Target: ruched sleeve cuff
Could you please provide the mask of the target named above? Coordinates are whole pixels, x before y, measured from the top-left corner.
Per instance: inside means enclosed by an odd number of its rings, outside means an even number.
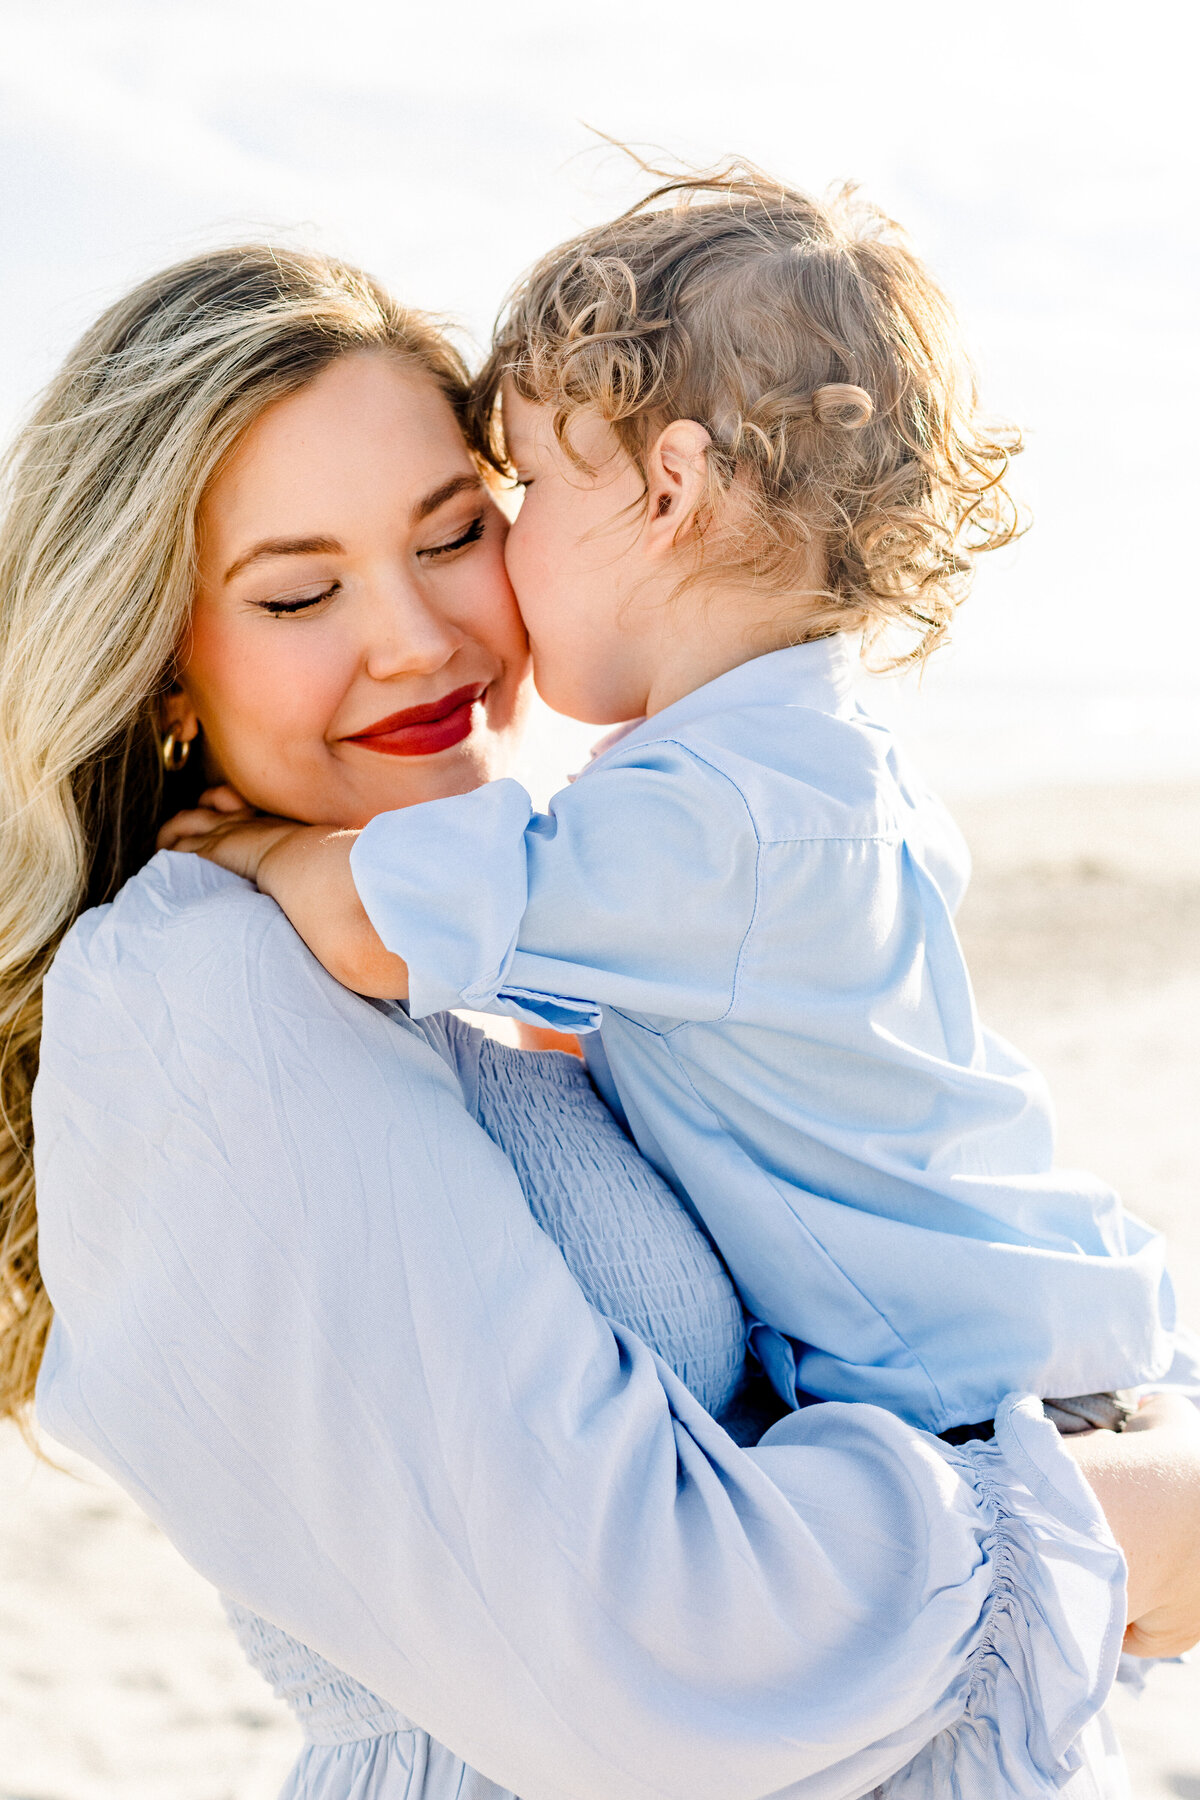
[[[528,898],[526,831],[534,815],[530,797],[517,781],[502,778],[470,792],[376,816],[361,833],[350,858],[353,877],[367,914],[386,948],[403,957],[408,967],[410,1013],[416,1019],[457,1007],[496,1012],[570,1033],[598,1029],[599,1008],[572,995],[549,995],[506,984]]]
[[[946,1792],[967,1800],[1028,1800],[1062,1788],[1082,1765],[1080,1734],[1104,1704],[1117,1674],[1125,1623],[1125,1566],[1094,1495],[1065,1452],[1036,1399],[1009,1397],[997,1415],[995,1440],[948,1450],[947,1459],[975,1491],[987,1530],[982,1545],[991,1562],[992,1584],[980,1638],[967,1664],[963,1714],[884,1789],[889,1800],[912,1800]]]

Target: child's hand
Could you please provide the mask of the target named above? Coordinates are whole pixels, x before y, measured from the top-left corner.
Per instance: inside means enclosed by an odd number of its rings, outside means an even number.
[[[185,847],[181,840],[206,836],[214,827],[236,818],[243,820],[258,816],[254,809],[227,783],[207,790],[201,794],[198,807],[175,814],[160,830],[157,840],[157,849],[181,849]],[[191,842],[185,848],[196,848]]]
[[[1200,1642],[1200,1414],[1191,1401],[1166,1393],[1148,1399],[1121,1435],[1095,1430],[1062,1440],[1095,1490],[1128,1564],[1128,1621],[1124,1648],[1138,1657],[1175,1657]]]
[[[199,807],[176,814],[158,833],[157,848],[198,854],[251,881],[257,881],[260,864],[267,851],[301,828],[293,822],[256,813],[230,786],[221,786],[202,793]]]
[[[404,960],[386,950],[372,927],[353,884],[349,858],[357,832],[303,824],[254,812],[232,788],[225,785],[202,793],[199,807],[177,814],[160,830],[157,848],[195,853],[257,884],[262,892],[275,900],[316,957],[335,978],[353,991],[379,998],[406,999],[409,975]]]

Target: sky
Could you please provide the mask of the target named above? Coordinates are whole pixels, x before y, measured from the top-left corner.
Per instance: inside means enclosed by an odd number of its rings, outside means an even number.
[[[120,289],[162,264],[207,245],[260,235],[333,249],[369,266],[405,299],[456,319],[482,345],[506,287],[548,245],[636,199],[645,177],[595,133],[699,165],[735,151],[802,187],[853,179],[905,225],[960,308],[990,408],[1022,424],[1029,445],[1014,474],[1036,523],[1024,542],[994,557],[960,619],[957,646],[925,678],[880,697],[954,785],[1000,786],[1027,781],[1200,772],[1200,649],[1192,465],[1200,387],[1197,292],[1200,248],[1191,9],[1186,4],[1007,0],[1006,6],[759,0],[753,7],[628,1],[513,5],[227,0],[0,0],[0,429],[6,437],[75,336]]]

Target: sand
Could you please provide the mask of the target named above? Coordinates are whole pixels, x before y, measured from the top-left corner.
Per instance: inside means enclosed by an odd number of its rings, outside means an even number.
[[[976,876],[961,922],[984,1018],[1040,1062],[1055,1092],[1062,1161],[1092,1168],[1120,1186],[1131,1207],[1170,1233],[1183,1314],[1200,1322],[1200,1210],[1192,1201],[1200,1179],[1200,786],[1051,790],[960,803],[956,808],[976,851]],[[38,1468],[13,1432],[0,1433],[0,1800],[269,1800],[295,1752],[296,1731],[264,1685],[243,1663],[212,1594],[123,1496],[95,1473]],[[1142,1701],[1118,1695],[1113,1707],[1130,1759],[1136,1800],[1200,1800],[1200,1667],[1160,1669]]]
[[[975,873],[960,923],[983,1018],[1035,1060],[1049,1079],[1056,1106],[1060,1162],[1094,1170],[1118,1187],[1130,1208],[1168,1234],[1182,1318],[1200,1324],[1200,818],[1200,785],[1036,791],[954,805],[975,854]],[[1200,1800],[1200,1658],[1189,1666],[1158,1669],[1140,1701],[1118,1691],[1112,1709],[1129,1759],[1134,1800]]]
[[[36,1465],[11,1431],[0,1440],[0,1800],[273,1800],[300,1741],[289,1716],[245,1661],[225,1622],[216,1597],[120,1491],[81,1463],[63,1458],[72,1474]]]

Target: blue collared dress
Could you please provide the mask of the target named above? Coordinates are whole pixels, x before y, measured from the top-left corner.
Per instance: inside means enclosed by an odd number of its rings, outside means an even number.
[[[501,1052],[451,1020],[415,1024],[346,992],[317,965],[271,900],[201,859],[165,853],[67,936],[47,979],[35,1118],[41,1260],[56,1315],[37,1393],[42,1425],[120,1480],[227,1599],[243,1642],[302,1718],[309,1744],[286,1791],[291,1800],[847,1800],[877,1791],[881,1800],[1112,1800],[1127,1790],[1100,1715],[1125,1623],[1122,1563],[1094,1499],[1033,1399],[1002,1404],[995,1441],[953,1448],[874,1406],[822,1405],[791,1413],[744,1449],[700,1402],[723,1408],[740,1362],[740,1312],[712,1250],[566,1060]]]
[[[1042,1078],[1013,1048],[981,1026],[953,920],[967,877],[966,847],[948,814],[908,770],[891,735],[856,700],[854,649],[841,635],[773,653],[738,667],[627,732],[540,815],[512,780],[375,818],[362,833],[351,860],[358,890],[384,943],[408,961],[413,1017],[461,1005],[581,1032],[593,1077],[646,1156],[693,1208],[722,1252],[753,1322],[752,1340],[782,1395],[873,1401],[935,1432],[991,1418],[1006,1391],[1058,1396],[1124,1388],[1160,1375],[1169,1363],[1174,1311],[1159,1238],[1129,1216],[1101,1181],[1054,1167],[1052,1117]]]

